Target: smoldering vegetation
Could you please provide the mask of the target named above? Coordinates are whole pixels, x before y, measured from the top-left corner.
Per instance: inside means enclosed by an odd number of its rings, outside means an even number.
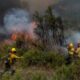
[[[4,35],[7,35],[5,34],[9,32],[8,30],[7,32],[7,27],[4,26],[6,25],[5,20],[5,18],[4,20],[5,16],[9,13],[7,12],[11,12],[11,8],[12,9],[14,8],[16,10],[18,9],[22,9],[23,11],[23,13],[24,11],[26,15],[29,11],[29,14],[31,14],[35,12],[36,11],[40,11],[38,12],[43,13],[49,5],[52,5],[56,3],[56,0],[52,1],[53,0],[46,0],[48,1],[42,0],[43,1],[31,0],[33,1],[25,0],[0,0],[0,25],[1,29],[0,30],[2,36],[4,32]],[[26,24],[29,26],[32,26],[33,23],[32,22],[30,23],[27,22]],[[14,12],[15,12],[17,12],[15,11],[13,12],[13,10],[12,12],[14,13],[12,14],[16,14]],[[33,32],[33,30],[30,30],[30,32]],[[44,5],[42,5],[43,2]],[[9,27],[8,27],[8,28],[12,29]],[[20,14],[21,14],[21,13],[20,12]],[[26,17],[26,16],[25,15],[25,17]],[[27,21],[27,18],[26,19]],[[29,17],[29,19],[30,19],[30,18]],[[23,21],[24,21],[24,20],[23,19]],[[7,22],[9,21],[6,21]],[[7,23],[7,24],[8,24],[9,23]],[[23,25],[22,24],[22,26],[23,26]],[[34,24],[34,26],[35,26],[35,25]]]
[[[39,13],[40,11],[40,14],[44,12],[49,5],[53,5],[57,3],[58,2],[60,1],[54,1],[50,0],[44,1],[46,0],[41,1],[37,1],[35,0],[31,1],[25,0],[15,0],[17,1],[9,0],[3,0],[3,1],[1,0],[0,3],[0,7],[1,5],[0,10],[0,18],[1,30],[0,28],[1,36],[4,32],[4,34],[13,32],[14,31],[20,32],[21,31],[28,31],[33,37],[34,29],[37,25],[35,24],[34,23],[31,18],[31,15],[29,15],[37,10]],[[77,31],[75,32],[71,30],[71,31],[67,29],[69,29],[69,27],[64,27],[66,28],[65,31],[64,36],[65,35],[65,38],[66,44],[72,41],[73,42],[75,42],[75,38],[70,37],[73,36],[74,36],[78,33],[80,32]],[[64,5],[66,3],[63,1],[61,1],[61,2],[56,5],[56,6],[62,3],[63,2]],[[67,30],[69,34],[67,35],[68,34],[65,34],[67,32]],[[44,6],[42,6],[42,3],[44,3]],[[58,8],[53,9],[56,10],[54,9],[58,10]],[[57,13],[56,11],[55,15]],[[69,33],[72,32],[71,34]],[[70,35],[72,35],[70,36],[67,36]],[[54,12],[53,13],[54,15]],[[73,33],[75,34],[72,34]]]

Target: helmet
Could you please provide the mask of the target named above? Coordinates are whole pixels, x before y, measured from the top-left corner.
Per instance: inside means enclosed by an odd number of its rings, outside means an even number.
[[[12,52],[16,52],[16,48],[12,48],[11,50]]]
[[[74,46],[72,42],[71,44],[70,42],[69,47],[73,47]]]

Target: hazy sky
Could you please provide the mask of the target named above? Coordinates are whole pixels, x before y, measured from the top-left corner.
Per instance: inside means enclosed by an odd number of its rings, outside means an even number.
[[[8,8],[10,8],[14,7],[12,8],[17,7],[24,6],[22,7],[26,8],[28,7],[32,13],[33,12],[36,10],[40,11],[41,12],[42,12],[50,5],[52,5],[58,2],[59,1],[61,0],[0,0],[0,10],[4,10]]]
[[[34,11],[39,11],[41,13],[45,11],[49,5],[52,5],[58,2],[59,1],[61,0],[0,0],[0,23],[1,23],[4,21],[2,20],[6,12],[7,11],[12,8],[21,7],[26,8],[24,9],[29,9],[31,13],[36,12]]]
[[[44,12],[49,5],[51,5],[55,4],[59,1],[61,0],[27,0],[29,7],[31,12],[34,12],[36,10],[40,12]]]

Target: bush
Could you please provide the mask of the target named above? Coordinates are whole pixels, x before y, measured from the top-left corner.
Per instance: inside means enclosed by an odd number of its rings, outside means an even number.
[[[14,76],[8,75],[9,74],[4,74],[2,80],[80,80],[80,60],[75,63],[73,63],[67,66],[65,65],[61,66],[63,67],[58,66],[58,68],[54,70],[52,69],[49,71],[45,69],[46,70],[41,70],[41,68],[39,69],[33,69],[35,68],[32,69],[31,67],[27,69],[17,69],[17,70]]]
[[[22,69],[18,70],[17,71],[13,76],[11,74],[7,73],[5,73],[2,77],[2,79],[1,78],[0,76],[0,80],[48,80],[52,80],[48,77],[50,77],[47,73],[46,75],[46,71],[34,70],[36,71],[31,70],[31,67],[30,70],[27,71],[27,72]]]
[[[72,63],[72,64],[68,66],[64,66],[58,69],[57,70],[53,78],[53,80],[80,80],[80,62],[79,61],[76,63]]]
[[[27,66],[36,65],[43,65],[51,67],[56,67],[60,66],[65,63],[65,60],[63,56],[59,54],[51,52],[45,52],[37,50],[29,50],[28,52],[24,54],[24,57],[23,64],[26,64]]]

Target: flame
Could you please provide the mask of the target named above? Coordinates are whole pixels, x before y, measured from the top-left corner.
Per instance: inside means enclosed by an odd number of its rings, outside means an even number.
[[[17,38],[17,34],[15,33],[13,33],[11,37],[11,40],[15,41]]]
[[[27,33],[21,32],[16,32],[11,35],[11,40],[16,41],[17,38],[21,39],[24,38],[26,40],[31,40],[32,39],[32,35],[30,35],[30,34],[26,32]]]
[[[13,31],[11,36],[11,40],[16,41],[17,38],[20,38],[20,40],[23,36],[26,40],[31,41],[33,39],[35,39],[36,35],[35,36],[34,30],[37,26],[37,24],[34,20],[29,26],[30,26],[28,30],[29,31],[23,31],[17,32],[19,31]]]

